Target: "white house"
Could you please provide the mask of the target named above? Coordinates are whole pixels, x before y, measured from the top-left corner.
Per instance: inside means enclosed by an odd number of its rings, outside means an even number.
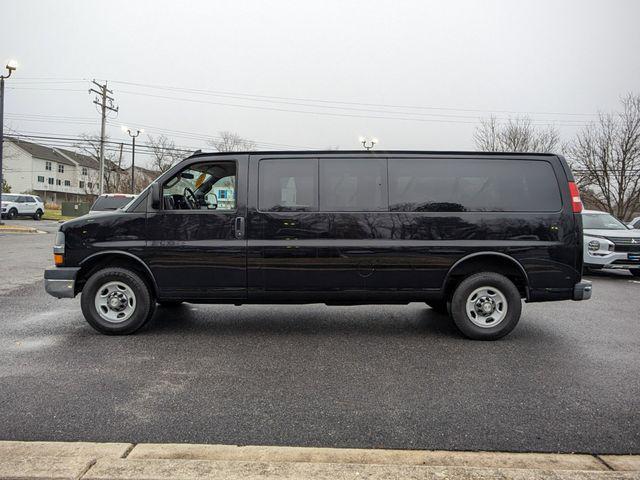
[[[50,147],[6,136],[3,146],[3,177],[11,188],[11,193],[33,193],[42,197],[45,202],[78,201],[88,201],[97,194],[98,188],[97,182],[99,165],[97,160],[89,156],[61,148]]]

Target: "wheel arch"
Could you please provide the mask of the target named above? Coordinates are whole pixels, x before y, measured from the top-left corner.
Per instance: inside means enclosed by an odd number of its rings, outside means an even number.
[[[511,256],[501,252],[485,251],[480,252],[475,252],[458,259],[450,268],[445,277],[442,288],[443,296],[449,298],[458,284],[466,277],[472,274],[484,271],[499,273],[504,275],[514,283],[520,292],[523,298],[529,299],[529,278],[527,272],[520,262]]]
[[[80,262],[80,270],[78,273],[76,284],[76,293],[80,292],[87,280],[95,271],[108,266],[129,268],[141,274],[143,278],[148,284],[152,291],[153,295],[157,297],[158,291],[156,280],[151,270],[145,262],[137,256],[129,252],[118,250],[108,250],[95,253],[89,256]]]

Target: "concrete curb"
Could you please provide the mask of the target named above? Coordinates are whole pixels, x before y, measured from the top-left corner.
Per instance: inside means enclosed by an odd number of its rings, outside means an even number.
[[[413,480],[424,479],[443,480],[447,479],[472,480],[626,480],[638,479],[637,472],[593,471],[555,471],[549,470],[422,466],[418,465],[403,465],[312,463],[292,463],[190,460],[137,460],[123,459],[112,461],[104,459],[98,461],[82,478],[88,480],[186,480],[200,479],[231,480],[299,480],[303,479],[326,480],[389,480],[394,479]]]
[[[0,225],[0,233],[16,233],[39,234],[47,233],[32,227],[12,226],[4,225]]]
[[[439,451],[324,448],[216,445],[154,444],[138,444],[129,455],[128,459],[186,459],[193,460],[270,462],[305,463],[338,463],[402,465],[454,466],[488,468],[514,468],[560,470],[608,470],[607,466],[592,455],[567,454],[517,453],[491,452],[461,452]]]
[[[190,480],[195,479],[262,480],[284,479],[351,480],[366,478],[370,480],[409,479],[466,479],[470,480],[509,479],[571,480],[640,479],[640,455],[608,455],[527,453],[352,449],[218,445],[99,443],[77,442],[28,442],[0,441],[0,479],[40,479],[44,478],[146,480],[165,479]]]

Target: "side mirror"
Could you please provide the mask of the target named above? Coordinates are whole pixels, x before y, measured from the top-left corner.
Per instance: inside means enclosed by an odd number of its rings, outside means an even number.
[[[160,208],[161,201],[160,196],[160,186],[159,184],[154,182],[151,185],[150,193],[151,197],[151,207],[156,210],[159,210]]]

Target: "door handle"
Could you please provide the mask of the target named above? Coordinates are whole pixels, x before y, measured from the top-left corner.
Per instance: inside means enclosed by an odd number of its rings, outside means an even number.
[[[235,220],[234,228],[235,232],[235,237],[238,239],[242,239],[244,236],[245,225],[245,221],[244,217],[236,217]]]

